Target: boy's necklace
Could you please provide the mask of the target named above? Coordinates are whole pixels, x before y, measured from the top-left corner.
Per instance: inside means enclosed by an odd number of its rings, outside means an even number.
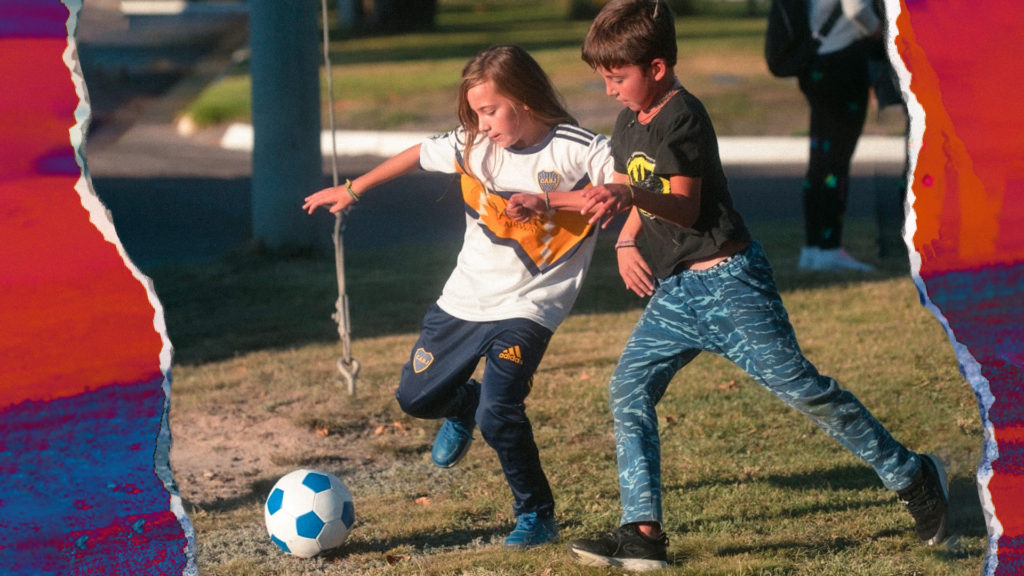
[[[643,123],[645,123],[655,116],[660,109],[662,107],[667,103],[669,99],[677,93],[682,87],[678,79],[675,79],[672,85],[659,100],[645,111],[639,111],[637,114],[637,120]]]

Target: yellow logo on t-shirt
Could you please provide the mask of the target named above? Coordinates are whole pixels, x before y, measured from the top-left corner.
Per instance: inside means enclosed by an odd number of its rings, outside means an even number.
[[[627,173],[630,179],[630,183],[644,188],[652,192],[656,192],[660,191],[663,194],[671,194],[671,189],[669,180],[659,177],[654,173],[655,163],[653,159],[642,153],[635,153],[627,163]]]
[[[630,179],[630,183],[655,193],[671,194],[671,186],[668,179],[658,177],[654,172],[655,164],[654,160],[645,154],[637,152],[627,161],[627,173]],[[640,209],[640,212],[647,216],[654,216],[648,212]]]

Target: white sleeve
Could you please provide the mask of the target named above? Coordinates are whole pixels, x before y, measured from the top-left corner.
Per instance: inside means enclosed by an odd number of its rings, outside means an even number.
[[[603,135],[599,134],[593,140],[588,151],[588,156],[587,161],[588,171],[591,181],[595,186],[605,184],[611,183],[614,173],[614,162],[611,153],[610,144],[608,138]]]
[[[880,21],[879,17],[875,12],[871,0],[841,0],[843,13],[855,26],[861,30],[862,36],[870,36],[875,32],[879,25]]]
[[[461,128],[444,133],[440,133],[421,142],[419,163],[422,170],[435,172],[450,173],[456,173],[456,159],[460,146],[460,138]]]

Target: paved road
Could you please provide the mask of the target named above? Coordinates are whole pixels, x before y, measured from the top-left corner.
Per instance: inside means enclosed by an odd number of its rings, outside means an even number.
[[[139,29],[129,25],[112,0],[86,1],[78,36],[82,65],[93,110],[92,128],[87,139],[86,155],[94,189],[110,211],[121,240],[132,259],[142,269],[173,263],[209,260],[244,247],[251,237],[250,209],[251,159],[248,152],[220,148],[218,133],[201,133],[185,137],[176,132],[173,122],[177,111],[230,62],[232,50],[244,46],[244,19],[197,26],[166,21]],[[400,243],[421,243],[460,239],[464,224],[458,195],[449,178],[433,174],[414,174],[389,184],[365,199],[345,220],[345,250],[356,251]],[[735,203],[753,228],[764,222],[799,219],[801,164],[731,165],[727,168]],[[893,186],[901,171],[901,158],[856,165],[848,215],[852,217],[873,217],[877,186]],[[342,177],[354,176],[372,166],[380,158],[366,156],[341,159]],[[314,217],[315,226],[322,227],[323,249],[329,249],[333,217],[323,212]],[[324,184],[329,184],[329,162],[325,161]]]

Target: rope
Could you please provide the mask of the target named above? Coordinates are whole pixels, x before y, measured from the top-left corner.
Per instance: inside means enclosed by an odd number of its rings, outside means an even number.
[[[345,287],[345,271],[342,239],[343,225],[343,213],[335,214],[332,238],[334,247],[336,271],[339,296],[335,304],[335,311],[331,318],[337,323],[342,347],[342,356],[337,362],[337,366],[351,396],[355,396],[355,383],[361,364],[351,356],[350,321],[348,303]],[[332,180],[335,187],[339,186],[339,176],[337,146],[336,142],[333,91],[333,82],[329,51],[329,41],[327,0],[321,0],[323,20],[322,24],[324,61],[329,103],[329,125],[331,137]]]

